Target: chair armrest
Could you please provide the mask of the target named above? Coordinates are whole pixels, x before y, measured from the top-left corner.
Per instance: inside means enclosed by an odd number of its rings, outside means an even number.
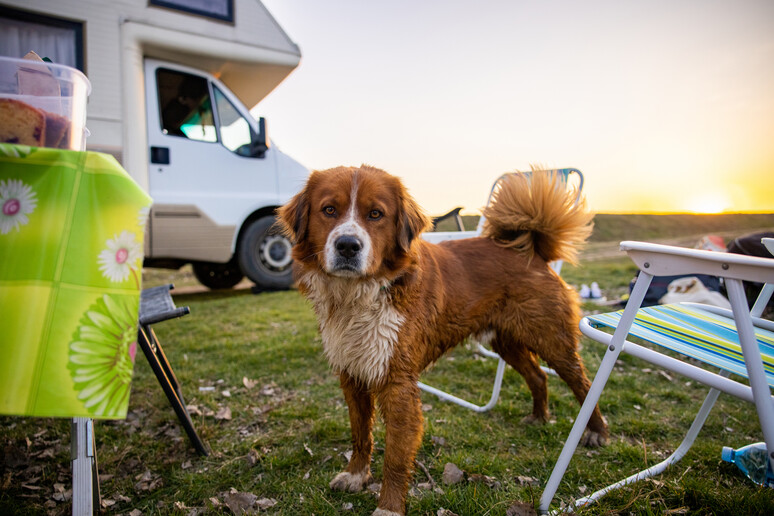
[[[139,323],[143,328],[162,321],[187,315],[190,311],[189,307],[176,307],[170,293],[170,291],[175,287],[171,284],[144,289],[141,293],[139,312]]]
[[[763,283],[774,283],[774,259],[695,249],[641,242],[629,241],[622,241],[619,248],[628,254],[640,270],[655,276],[683,275],[697,273]]]

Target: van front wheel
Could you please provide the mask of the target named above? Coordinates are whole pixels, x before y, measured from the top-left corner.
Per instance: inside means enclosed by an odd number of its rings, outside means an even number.
[[[289,289],[292,284],[292,272],[291,243],[274,225],[276,217],[268,216],[254,221],[245,229],[241,239],[238,251],[238,259],[240,267],[246,276],[260,287],[273,290]]]
[[[200,262],[196,262],[192,264],[194,274],[200,283],[213,290],[222,289],[228,289],[233,287],[241,281],[243,274],[233,261],[222,264],[218,263]]]

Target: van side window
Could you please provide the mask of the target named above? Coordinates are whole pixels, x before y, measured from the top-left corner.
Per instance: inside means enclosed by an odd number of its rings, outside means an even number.
[[[236,108],[218,88],[214,85],[214,93],[219,122],[221,142],[225,147],[239,155],[244,156],[251,156],[252,131],[249,124]]]
[[[214,121],[210,96],[206,79],[195,75],[159,68],[156,74],[163,134],[185,137],[192,140],[211,142],[216,142],[217,138]]]

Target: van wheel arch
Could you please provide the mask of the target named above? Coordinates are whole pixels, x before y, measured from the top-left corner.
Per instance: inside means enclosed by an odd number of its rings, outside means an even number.
[[[242,272],[259,287],[269,290],[284,290],[292,287],[292,260],[290,256],[291,244],[275,225],[276,217],[275,213],[276,207],[256,211],[247,219],[240,229],[234,256]]]

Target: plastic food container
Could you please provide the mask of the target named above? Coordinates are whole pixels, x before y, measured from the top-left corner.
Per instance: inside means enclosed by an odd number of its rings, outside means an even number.
[[[85,150],[85,142],[89,131],[85,128],[87,99],[92,86],[86,76],[78,70],[67,66],[26,59],[0,57],[0,142],[75,150]]]

